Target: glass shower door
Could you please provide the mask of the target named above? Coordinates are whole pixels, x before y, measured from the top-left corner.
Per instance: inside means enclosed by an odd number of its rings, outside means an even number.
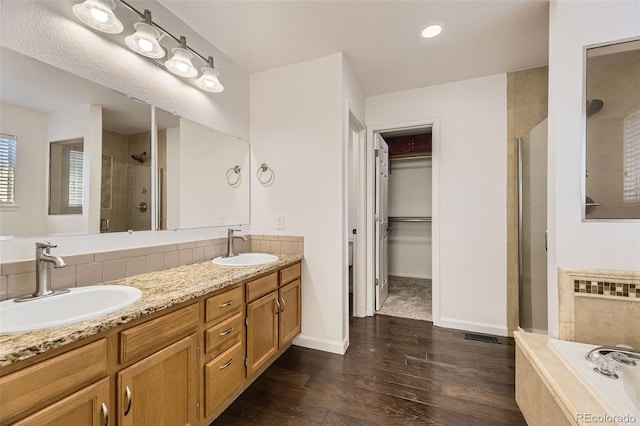
[[[546,240],[547,218],[547,118],[540,123],[525,136],[518,139],[518,180],[519,194],[518,198],[519,224],[519,325],[523,330],[547,334],[547,263]]]

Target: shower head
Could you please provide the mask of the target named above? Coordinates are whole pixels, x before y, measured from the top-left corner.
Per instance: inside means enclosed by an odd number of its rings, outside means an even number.
[[[132,154],[131,157],[134,160],[141,163],[144,163],[146,155],[147,155],[146,151],[142,152],[144,153],[138,154]]]
[[[603,100],[597,99],[590,99],[586,101],[586,111],[587,117],[589,117],[594,114],[599,112],[602,108],[604,104]]]

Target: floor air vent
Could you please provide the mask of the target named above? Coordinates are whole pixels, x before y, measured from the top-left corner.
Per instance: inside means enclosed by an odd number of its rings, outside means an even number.
[[[464,338],[468,340],[475,340],[490,343],[501,344],[496,337],[492,336],[479,334],[475,333],[464,333]]]

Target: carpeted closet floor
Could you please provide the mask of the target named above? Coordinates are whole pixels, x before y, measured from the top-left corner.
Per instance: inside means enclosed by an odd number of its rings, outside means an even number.
[[[430,279],[423,279],[389,276],[389,291],[388,296],[382,308],[377,314],[428,321],[432,321],[432,283]]]

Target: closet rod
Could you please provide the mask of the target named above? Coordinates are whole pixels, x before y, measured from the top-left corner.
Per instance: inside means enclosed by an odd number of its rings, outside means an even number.
[[[391,216],[387,218],[391,222],[432,222],[432,217],[430,216],[413,216],[415,217],[407,216]]]
[[[415,155],[417,156],[403,157],[390,157],[390,161],[405,160],[427,159],[432,158],[432,156],[433,155]]]

